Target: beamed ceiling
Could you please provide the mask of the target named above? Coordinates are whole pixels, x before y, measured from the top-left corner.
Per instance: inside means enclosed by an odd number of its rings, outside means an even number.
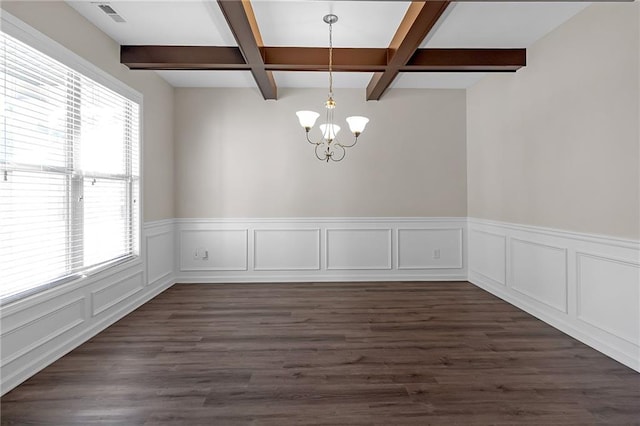
[[[321,18],[330,12],[338,15],[339,21],[334,26],[334,55],[335,87],[365,88],[367,100],[379,100],[388,88],[467,88],[489,72],[514,72],[527,64],[527,48],[588,5],[583,2],[528,2],[381,1],[200,0],[172,1],[105,1],[125,22],[117,22],[98,7],[98,2],[68,1],[71,6],[121,45],[121,62],[133,70],[155,70],[175,87],[257,87],[265,99],[277,99],[278,87],[326,87],[328,64],[328,27]]]

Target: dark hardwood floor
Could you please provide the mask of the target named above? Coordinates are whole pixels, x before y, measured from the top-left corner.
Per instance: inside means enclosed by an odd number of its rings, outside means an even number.
[[[469,283],[355,283],[176,285],[1,398],[1,424],[91,425],[96,424],[133,425],[459,425],[518,424],[539,425],[640,424],[640,375]]]

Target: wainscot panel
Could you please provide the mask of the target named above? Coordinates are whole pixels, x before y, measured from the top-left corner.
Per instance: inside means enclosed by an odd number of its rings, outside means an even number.
[[[567,249],[515,238],[510,238],[510,286],[517,291],[562,312],[567,314]]]
[[[174,246],[174,242],[173,225],[168,229],[157,231],[152,234],[147,234],[146,239],[146,265],[147,285],[159,282],[166,279],[174,273],[174,257],[175,253]]]
[[[577,294],[578,298],[577,309],[578,318],[587,323],[626,340],[635,345],[640,345],[640,312],[637,307],[640,299],[640,287],[637,280],[640,275],[640,265],[634,262],[582,253],[577,253]]]
[[[320,229],[256,229],[253,234],[254,248],[254,270],[320,270]]]
[[[504,286],[506,285],[506,237],[503,235],[496,234],[480,229],[469,227],[469,253],[473,252],[473,257],[469,257],[469,271],[487,281]]]
[[[243,229],[230,230],[226,229],[212,229],[204,230],[180,229],[180,271],[242,271],[247,270],[248,259],[247,230]]]
[[[398,229],[398,257],[397,264],[399,269],[448,269],[463,268],[463,235],[462,228],[438,229],[403,229]]]
[[[360,229],[326,229],[327,265],[327,270],[371,270],[392,269],[392,229]]]

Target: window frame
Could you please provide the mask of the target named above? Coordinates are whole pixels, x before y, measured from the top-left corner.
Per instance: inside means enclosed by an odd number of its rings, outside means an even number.
[[[9,296],[0,300],[0,305],[4,309],[8,305],[46,293],[71,291],[142,264],[146,254],[146,248],[142,241],[142,223],[144,215],[144,190],[143,175],[144,171],[142,158],[144,150],[144,106],[142,94],[105,71],[44,34],[3,10],[0,19],[2,32],[22,42],[99,84],[138,104],[138,165],[137,218],[131,205],[129,209],[131,224],[132,240],[137,248],[132,254],[106,261],[57,280],[37,286],[13,296]]]

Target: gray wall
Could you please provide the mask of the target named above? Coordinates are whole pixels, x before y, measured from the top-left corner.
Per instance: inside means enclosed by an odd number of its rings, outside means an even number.
[[[216,217],[309,217],[466,216],[466,143],[465,92],[461,90],[390,90],[380,102],[365,102],[363,90],[339,89],[335,93],[337,122],[342,128],[339,138],[351,142],[351,135],[344,120],[347,115],[364,115],[372,119],[356,146],[349,150],[342,163],[327,163],[317,160],[295,116],[296,110],[309,109],[322,113],[327,90],[311,89],[281,89],[279,101],[264,101],[254,89],[175,89],[176,214],[181,218]],[[311,136],[318,137],[320,118]]]
[[[517,73],[490,75],[468,91],[467,102],[468,212],[471,217],[638,239],[640,235],[639,184],[639,66],[638,3],[593,4],[528,49],[528,66]]]

